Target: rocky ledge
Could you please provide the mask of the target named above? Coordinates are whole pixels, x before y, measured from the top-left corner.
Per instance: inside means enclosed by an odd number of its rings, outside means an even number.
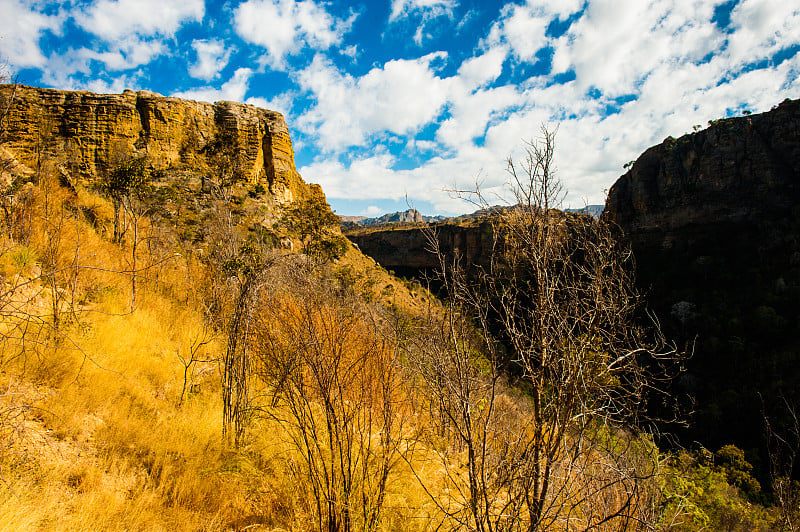
[[[151,92],[126,90],[123,94],[96,94],[85,91],[64,91],[15,85],[0,85],[0,101],[8,111],[3,124],[3,147],[22,165],[33,169],[44,156],[69,170],[68,174],[90,182],[104,177],[118,159],[135,155],[147,155],[152,171],[182,171],[198,175],[211,173],[211,145],[223,138],[230,144],[238,167],[236,171],[251,184],[261,184],[278,203],[287,203],[308,190],[295,168],[293,150],[286,121],[280,113],[239,103],[223,101],[212,104],[162,96]]]

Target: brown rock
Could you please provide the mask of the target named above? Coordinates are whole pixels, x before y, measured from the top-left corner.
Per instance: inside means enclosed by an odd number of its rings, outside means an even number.
[[[146,153],[153,171],[181,171],[199,177],[203,174],[210,175],[209,154],[205,148],[216,139],[224,137],[234,139],[234,148],[242,163],[242,173],[251,184],[262,184],[276,203],[286,203],[309,192],[296,170],[288,126],[280,113],[234,102],[205,103],[163,96],[147,91],[126,91],[120,95],[102,95],[83,91],[73,92],[18,86],[6,120],[4,146],[21,163],[32,168],[41,154],[54,158],[66,166],[72,175],[87,183],[102,179],[120,156]],[[10,85],[0,85],[0,97],[8,98],[13,90]]]
[[[800,186],[800,101],[787,100],[768,113],[714,121],[708,129],[675,139],[671,137],[644,152],[627,172],[610,189],[603,217],[618,223],[633,241],[663,238],[665,243],[674,233],[695,230],[704,232],[704,228],[721,223],[737,225],[788,213],[797,203]]]

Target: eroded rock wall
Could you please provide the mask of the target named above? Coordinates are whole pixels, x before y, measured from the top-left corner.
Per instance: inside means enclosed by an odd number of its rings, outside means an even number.
[[[146,91],[126,91],[122,94],[104,95],[81,91],[72,92],[21,86],[0,85],[0,97],[11,102],[4,126],[5,132],[4,145],[20,163],[34,169],[43,154],[67,167],[72,175],[88,182],[103,178],[116,161],[132,155],[147,154],[152,169],[158,171],[173,170],[198,175],[212,173],[209,146],[220,138],[230,139],[241,166],[240,173],[252,184],[262,184],[277,202],[284,203],[307,194],[307,187],[295,169],[293,149],[286,122],[280,113],[234,102],[206,103],[167,97]]]
[[[674,391],[696,399],[688,430],[680,432],[686,445],[699,442],[713,451],[730,442],[742,447],[764,481],[767,459],[763,435],[764,413],[776,421],[787,413],[780,410],[783,396],[800,405],[800,194],[800,101],[786,101],[766,113],[714,121],[707,129],[666,141],[645,151],[610,190],[603,218],[617,223],[630,240],[636,259],[636,279],[669,337],[693,354]]]
[[[493,236],[490,221],[481,221],[463,225],[444,223],[438,223],[425,230],[419,227],[394,228],[390,226],[366,232],[345,234],[349,239],[356,244],[363,253],[373,258],[383,267],[392,270],[398,275],[423,280],[426,274],[430,275],[440,268],[438,257],[431,252],[428,237],[430,230],[436,235],[441,250],[450,261],[457,255],[468,270],[475,266],[486,266],[491,255]]]
[[[768,113],[715,121],[707,129],[675,139],[670,137],[661,144],[646,150],[635,162],[630,170],[611,187],[603,216],[618,223],[632,239],[643,242],[651,238],[663,238],[659,244],[669,247],[672,234],[693,230],[703,231],[719,224],[748,224],[788,213],[796,206],[800,197],[800,100],[787,100]]]

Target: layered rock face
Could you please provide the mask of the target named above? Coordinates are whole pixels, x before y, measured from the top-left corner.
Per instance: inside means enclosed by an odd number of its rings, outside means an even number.
[[[419,227],[389,228],[362,233],[354,233],[345,235],[364,253],[373,258],[383,267],[394,271],[397,275],[422,279],[428,274],[432,273],[440,267],[438,259],[430,250],[427,234]],[[490,222],[484,221],[463,225],[443,223],[433,225],[432,228],[438,239],[441,251],[450,259],[457,255],[468,269],[477,265],[486,265],[491,254],[493,239]]]
[[[74,92],[19,86],[0,85],[0,98],[11,103],[4,124],[4,145],[21,164],[33,169],[42,154],[69,169],[69,174],[89,182],[102,179],[118,160],[135,155],[147,155],[152,170],[163,173],[169,170],[211,175],[211,146],[222,139],[230,145],[237,162],[239,175],[252,184],[260,184],[270,192],[274,202],[285,203],[307,193],[307,188],[295,168],[293,150],[286,122],[280,113],[233,102],[204,103],[162,96],[146,91],[126,91],[120,95],[103,95],[82,91]]]
[[[603,217],[619,224],[634,241],[653,244],[652,238],[661,238],[660,246],[669,247],[671,234],[676,232],[684,236],[687,230],[705,233],[720,224],[752,224],[787,214],[797,205],[800,191],[800,101],[787,100],[768,113],[716,121],[705,130],[676,139],[670,138],[646,151],[637,159],[629,172],[621,177],[610,189]]]
[[[800,101],[786,101],[767,113],[715,121],[705,130],[666,141],[645,151],[610,190],[603,218],[617,223],[630,240],[636,259],[638,281],[671,338],[681,340],[694,354],[681,381],[681,389],[697,399],[696,412],[684,442],[698,441],[712,450],[731,442],[749,451],[751,460],[764,465],[763,412],[776,420],[787,413],[780,410],[782,394],[800,406],[800,204]]]

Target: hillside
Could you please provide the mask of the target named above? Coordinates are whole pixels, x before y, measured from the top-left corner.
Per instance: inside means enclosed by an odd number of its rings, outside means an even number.
[[[2,173],[0,265],[0,530],[416,531],[433,530],[689,530],[728,523],[750,530],[766,530],[783,519],[778,509],[752,505],[759,491],[738,449],[720,449],[713,464],[706,455],[663,454],[637,419],[653,367],[640,361],[669,359],[675,352],[653,340],[632,316],[638,297],[628,281],[628,254],[601,222],[589,216],[510,208],[499,213],[507,238],[501,255],[495,256],[483,221],[470,219],[461,226],[483,236],[442,232],[443,246],[468,251],[463,267],[480,259],[501,260],[506,267],[483,286],[458,285],[443,305],[417,283],[397,280],[346,241],[320,187],[306,184],[295,171],[288,128],[279,114],[236,103],[207,104],[132,92],[110,95],[0,86]],[[554,311],[535,306],[533,273],[546,280],[539,294],[558,292],[565,302]],[[553,251],[538,271],[531,234],[546,235]],[[447,282],[459,283],[458,264]]]

